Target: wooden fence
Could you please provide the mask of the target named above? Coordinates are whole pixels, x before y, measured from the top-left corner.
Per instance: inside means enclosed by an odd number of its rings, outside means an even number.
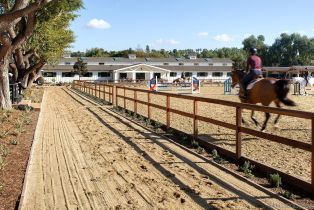
[[[176,114],[190,118],[193,120],[193,137],[198,140],[200,144],[205,147],[216,148],[223,154],[237,160],[248,160],[262,171],[272,173],[277,172],[282,176],[284,181],[289,182],[289,184],[296,186],[314,195],[314,148],[313,144],[314,136],[314,113],[294,110],[282,109],[283,108],[268,107],[234,102],[207,98],[160,92],[156,93],[146,90],[137,89],[133,88],[99,83],[80,81],[74,81],[72,85],[73,88],[92,95],[100,99],[102,99],[114,105],[118,105],[118,99],[123,99],[123,107],[126,108],[126,100],[133,102],[133,111],[138,114],[137,105],[140,104],[147,106],[147,115],[148,119],[151,119],[151,107],[166,111],[165,119],[167,128],[171,128],[170,112]],[[241,133],[247,134],[286,145],[306,151],[311,152],[311,183],[305,181],[277,170],[273,168],[260,163],[243,156],[241,151],[242,145]],[[242,110],[244,109],[265,112],[306,119],[311,121],[311,136],[312,144],[306,143],[283,137],[259,131],[244,127],[242,127]],[[198,138],[198,122],[201,121],[224,127],[235,131],[236,141],[236,148],[235,153],[213,144],[207,141],[202,140]],[[225,122],[198,115],[198,102],[202,102],[233,107],[236,112],[235,124]],[[171,98],[176,98],[190,100],[193,102],[193,113],[189,113],[171,108],[170,104]],[[166,97],[166,106],[157,105],[151,102],[151,97],[153,94]],[[138,93],[143,93],[147,94],[147,101],[138,100]],[[133,97],[126,96],[126,90],[133,91]]]

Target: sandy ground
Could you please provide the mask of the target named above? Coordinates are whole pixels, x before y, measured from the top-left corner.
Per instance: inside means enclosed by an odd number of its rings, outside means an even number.
[[[23,202],[22,209],[176,209],[253,209],[271,207],[275,209],[290,209],[286,205],[244,182],[237,179],[171,142],[111,112],[109,107],[98,107],[82,98],[71,92],[67,93],[60,88],[47,88],[34,144]]]
[[[311,153],[288,146],[265,140],[249,135],[242,135],[243,139],[242,151],[244,156],[265,164],[304,180],[310,181],[311,157]],[[311,121],[292,117],[282,116],[279,121],[279,130],[272,125],[276,115],[272,114],[266,132],[280,136],[294,139],[294,140],[311,143]],[[235,131],[207,123],[199,122],[199,135],[204,139],[218,145],[231,151],[235,151]],[[198,103],[198,114],[204,116],[214,119],[230,123],[235,124],[235,108],[207,103]],[[238,92],[234,89],[231,95],[223,95],[223,86],[209,86],[201,88],[201,94],[195,94],[195,96],[205,97],[239,102],[238,96],[234,93]],[[298,104],[296,107],[284,107],[284,108],[314,112],[314,95],[300,96],[290,95],[288,96]],[[171,127],[188,133],[192,133],[192,119],[180,116],[175,114],[171,114]],[[193,113],[193,106],[192,101],[188,100],[171,98],[170,103],[172,108],[186,112]],[[165,111],[152,108],[152,119],[159,121],[166,124],[166,116]],[[254,129],[259,130],[250,118],[250,111],[244,109],[243,116],[247,123],[245,126]],[[152,95],[151,102],[164,106],[166,105],[166,100],[164,96]],[[147,106],[143,105],[138,105],[138,109],[140,114],[147,116]],[[264,113],[256,112],[256,117],[262,125],[264,118]],[[147,101],[147,95],[144,93],[138,93],[139,100]],[[127,108],[133,111],[133,102],[127,100]],[[133,91],[126,91],[126,96],[133,97]],[[123,107],[123,100],[119,98],[118,104]],[[123,95],[123,91],[119,91],[119,94]],[[191,95],[186,90],[185,94]],[[148,87],[142,87],[144,90]],[[181,94],[184,92],[176,92]]]

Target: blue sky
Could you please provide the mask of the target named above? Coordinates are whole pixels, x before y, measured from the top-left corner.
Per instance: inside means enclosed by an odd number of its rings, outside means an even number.
[[[78,12],[79,16],[71,25],[71,29],[75,32],[76,40],[71,50],[75,51],[79,50],[84,51],[93,47],[99,47],[108,50],[120,50],[130,48],[135,49],[139,47],[144,48],[148,44],[151,48],[158,49],[185,49],[189,48],[193,49],[202,48],[212,49],[224,47],[242,47],[242,42],[244,38],[252,34],[257,35],[261,34],[265,36],[267,44],[272,44],[276,38],[283,32],[290,33],[296,32],[310,37],[314,37],[314,0],[265,0],[261,1],[255,0],[84,0],[85,8]]]

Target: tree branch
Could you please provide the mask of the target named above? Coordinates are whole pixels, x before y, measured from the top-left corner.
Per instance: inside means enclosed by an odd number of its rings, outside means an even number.
[[[25,25],[20,33],[14,38],[12,42],[13,50],[13,51],[17,48],[21,46],[31,35],[35,27],[36,22],[36,18],[35,13],[30,13],[27,20],[27,24],[26,22],[26,18],[22,18],[21,22],[22,21],[23,21]]]
[[[27,6],[26,5],[29,1],[27,0],[17,0],[16,4],[14,6],[15,10],[13,10],[0,16],[0,31],[3,31],[7,29],[12,25],[13,25],[15,20],[24,16],[26,16],[30,14],[35,12],[48,4],[49,3],[56,2],[59,0],[37,0],[36,2],[32,3]],[[19,9],[19,7],[23,6],[25,4],[24,8]]]

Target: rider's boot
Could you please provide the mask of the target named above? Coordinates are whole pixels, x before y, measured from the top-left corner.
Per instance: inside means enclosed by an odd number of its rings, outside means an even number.
[[[248,95],[246,87],[244,84],[241,84],[242,92],[243,92],[241,96],[240,94],[240,98],[243,99],[247,99],[248,97]]]

